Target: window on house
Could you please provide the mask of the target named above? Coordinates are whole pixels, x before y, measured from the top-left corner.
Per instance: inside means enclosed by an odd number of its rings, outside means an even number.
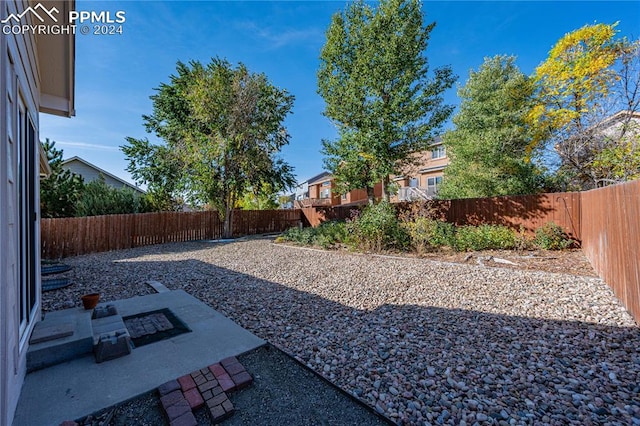
[[[325,181],[327,182],[323,182],[321,186],[324,187],[330,186],[331,182],[329,181]]]
[[[341,199],[344,201],[348,200],[347,199],[347,193],[343,194],[342,193]]]
[[[417,187],[419,186],[419,182],[418,178],[411,178],[409,182],[409,186],[412,187]]]
[[[37,143],[37,132],[28,110],[19,90],[18,89],[17,106],[17,113],[15,117],[17,150],[16,155],[17,187],[19,219],[19,232],[18,283],[18,309],[19,331],[21,339],[25,336],[28,325],[32,323],[37,301],[36,282],[36,231],[36,223],[35,189],[34,180],[37,173],[35,158]]]
[[[427,180],[427,185],[428,189],[435,190],[433,191],[437,190],[437,188],[442,182],[442,178],[443,177],[440,176],[436,177],[429,177]]]
[[[320,197],[321,199],[325,199],[330,198],[330,189],[326,188],[328,189],[323,189],[320,193]]]
[[[444,158],[446,155],[446,150],[444,145],[440,145],[433,147],[431,150],[431,158],[433,159]]]

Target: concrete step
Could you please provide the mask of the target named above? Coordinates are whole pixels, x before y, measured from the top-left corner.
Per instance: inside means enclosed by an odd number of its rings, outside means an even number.
[[[80,308],[64,310],[45,313],[45,319],[36,325],[32,334],[27,355],[27,373],[75,359],[93,352],[93,334],[91,324],[91,312]]]
[[[122,318],[113,305],[99,305],[93,310],[85,310],[81,308],[76,308],[46,313],[44,320],[36,324],[30,340],[30,344],[27,354],[27,372],[31,372],[91,354],[95,355],[97,363],[130,354],[132,346],[130,337]]]
[[[107,305],[104,307],[98,307],[95,309],[91,323],[93,334],[93,350],[97,363],[122,357],[131,353],[132,345],[129,333],[124,323],[122,316],[117,313],[117,309],[112,305]]]

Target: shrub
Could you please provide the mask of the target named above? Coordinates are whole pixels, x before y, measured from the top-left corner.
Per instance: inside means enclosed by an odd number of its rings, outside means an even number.
[[[453,246],[455,241],[455,228],[452,224],[437,220],[431,219],[427,217],[417,217],[413,220],[403,222],[403,226],[409,235],[413,248],[419,253],[443,246]]]
[[[338,244],[345,244],[348,236],[345,221],[330,221],[322,224],[316,228],[291,228],[283,233],[277,240],[279,242],[285,241],[294,242],[304,245],[316,245],[326,249],[331,248]]]
[[[348,240],[348,234],[346,224],[344,221],[330,221],[321,224],[315,231],[315,235],[314,244],[326,249],[334,247],[339,244],[346,244]]]
[[[510,249],[515,247],[516,241],[516,236],[514,231],[504,226],[496,225],[482,225],[478,226],[466,226],[458,227],[456,231],[456,236],[454,248],[458,251],[474,251],[490,249]]]
[[[148,211],[148,205],[144,202],[142,197],[129,188],[115,188],[107,185],[102,177],[84,185],[81,195],[75,206],[75,213],[77,217],[116,214],[121,214],[140,213]]]
[[[525,228],[521,226],[519,230],[515,236],[515,240],[514,249],[521,251],[534,249],[535,247],[534,237],[527,234]]]
[[[573,242],[559,225],[552,222],[549,222],[536,230],[535,235],[534,242],[537,247],[547,250],[561,250],[569,248],[573,243]]]
[[[350,235],[349,244],[358,250],[379,251],[386,249],[405,249],[409,244],[410,240],[408,234],[398,221],[394,207],[388,202],[383,201],[375,205],[366,207],[358,216],[347,222],[347,230]]]
[[[280,241],[286,241],[299,243],[305,245],[311,245],[313,240],[315,231],[314,228],[305,228],[301,229],[297,228],[291,228],[284,232],[278,239]]]

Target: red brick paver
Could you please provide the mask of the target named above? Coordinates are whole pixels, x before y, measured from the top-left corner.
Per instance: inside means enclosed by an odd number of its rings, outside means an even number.
[[[247,370],[243,367],[239,362],[237,363],[230,364],[224,367],[224,368],[230,376],[233,376],[241,373]]]
[[[197,426],[197,422],[192,412],[190,411],[170,422],[170,426]]]
[[[234,407],[226,392],[246,387],[253,381],[252,377],[235,357],[229,357],[216,364],[201,369],[164,384],[158,389],[161,395],[161,402],[169,420],[171,426],[197,426],[196,421],[192,411],[201,407],[206,404],[214,422],[220,422],[233,414]]]
[[[253,379],[249,373],[245,371],[242,372],[236,375],[232,376],[232,379],[236,386],[236,389],[240,390],[246,387],[252,383]]]
[[[228,392],[232,391],[236,389],[236,385],[235,384],[229,375],[227,374],[219,379],[219,382],[220,386],[224,392]]]
[[[170,381],[165,383],[161,385],[158,389],[159,394],[162,396],[166,395],[176,390],[180,389],[180,385],[177,380],[172,380]]]
[[[217,378],[227,373],[225,369],[223,368],[221,364],[217,363],[219,364],[214,364],[210,366],[209,365],[209,369],[215,376]]]
[[[186,375],[177,379],[183,392],[185,392],[196,387],[197,386],[191,375]]]
[[[166,408],[166,414],[170,421],[174,421],[176,419],[189,412],[190,414],[191,410],[190,404],[183,398],[174,404]]]
[[[160,398],[162,404],[166,411],[168,408],[176,403],[181,400],[184,400],[184,396],[180,390],[177,390],[165,395]]]
[[[229,365],[239,363],[238,359],[236,357],[232,356],[224,359],[220,361],[220,363],[226,370],[227,365]]]
[[[189,405],[192,410],[201,407],[204,403],[203,395],[201,395],[197,388],[193,388],[185,392],[184,391],[184,396]]]

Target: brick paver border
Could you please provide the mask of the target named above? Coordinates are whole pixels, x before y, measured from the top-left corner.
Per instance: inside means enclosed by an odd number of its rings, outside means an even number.
[[[158,388],[162,406],[171,426],[197,426],[197,422],[192,411],[206,405],[214,423],[218,423],[234,414],[234,406],[226,393],[244,388],[251,384],[253,379],[236,357],[228,357],[217,363],[165,383]]]

